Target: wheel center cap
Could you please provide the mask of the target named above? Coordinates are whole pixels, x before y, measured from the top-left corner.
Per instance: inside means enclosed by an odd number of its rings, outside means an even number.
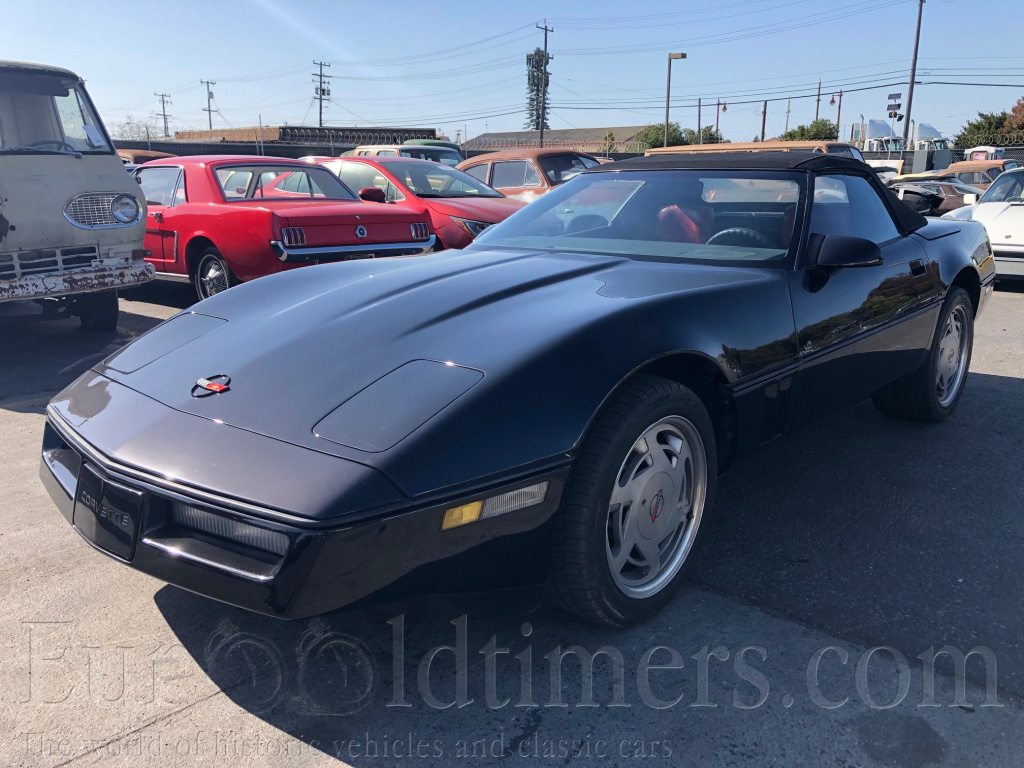
[[[665,473],[661,472],[653,476],[646,485],[641,496],[639,513],[637,517],[639,533],[646,539],[654,539],[659,537],[668,524],[674,504],[674,486],[671,478]]]

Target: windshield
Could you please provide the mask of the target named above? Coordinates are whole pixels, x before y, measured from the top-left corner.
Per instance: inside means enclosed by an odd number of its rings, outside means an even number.
[[[451,166],[455,166],[463,160],[460,154],[454,150],[447,148],[416,146],[403,146],[400,150],[401,156],[438,162]]]
[[[380,164],[411,192],[420,197],[431,198],[504,197],[501,193],[463,172],[439,163],[413,163],[398,161],[380,160]]]
[[[992,184],[982,197],[980,202],[1015,203],[1024,202],[1024,172],[1009,173],[1004,171]]]
[[[586,169],[598,166],[600,163],[588,157],[572,154],[548,156],[539,158],[540,165],[552,185],[558,185],[572,178]]]
[[[113,149],[81,83],[75,78],[46,73],[0,72],[0,153],[19,154],[39,153],[50,154],[113,154]]]
[[[652,257],[715,263],[766,263],[782,266],[791,244],[796,214],[805,191],[805,174],[791,172],[664,170],[584,173],[538,199],[503,222],[489,228],[475,240],[471,248],[505,247]]]
[[[355,200],[355,195],[330,172],[320,167],[297,167],[293,165],[280,165],[261,164],[222,166],[217,168],[215,174],[228,201],[253,199],[324,200]]]

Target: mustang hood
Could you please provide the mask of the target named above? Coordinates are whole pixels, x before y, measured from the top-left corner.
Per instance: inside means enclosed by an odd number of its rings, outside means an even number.
[[[501,385],[522,392],[521,382],[508,383],[527,368],[531,385],[543,389],[548,357],[565,366],[567,342],[586,329],[627,351],[617,351],[628,366],[630,354],[645,355],[642,339],[614,339],[598,326],[614,321],[616,314],[691,292],[707,295],[737,281],[764,285],[773,271],[639,262],[612,256],[476,250],[447,252],[410,259],[387,259],[317,266],[260,279],[218,295],[169,320],[97,366],[96,371],[174,409],[385,469],[388,455],[407,450],[417,430],[441,411],[450,412],[455,402],[475,401],[490,412],[509,397]],[[217,394],[195,389],[200,378],[228,385]],[[565,408],[558,399],[539,393],[536,408]],[[444,434],[442,441],[491,438]],[[785,281],[777,277],[774,292],[784,297]],[[615,386],[594,378],[587,386]],[[580,392],[557,395],[578,399]],[[609,333],[623,334],[619,323]],[[434,450],[429,461],[442,461]]]
[[[462,198],[443,198],[426,200],[432,209],[443,214],[456,216],[472,220],[493,223],[500,222],[525,205],[522,201],[504,197],[471,199]]]

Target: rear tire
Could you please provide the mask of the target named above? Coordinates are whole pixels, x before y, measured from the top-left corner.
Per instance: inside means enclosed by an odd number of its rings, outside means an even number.
[[[199,256],[193,280],[199,299],[203,300],[222,292],[236,285],[238,281],[217,249],[211,246],[205,249]]]
[[[77,311],[79,315],[82,328],[89,331],[100,332],[107,332],[116,330],[119,317],[119,304],[117,291],[112,290],[84,294],[76,298]]]
[[[873,403],[884,415],[894,418],[928,422],[941,422],[948,418],[960,402],[969,369],[973,345],[974,310],[968,292],[956,286],[949,291],[943,305],[929,355],[923,364],[913,373],[887,386],[873,395]]]
[[[715,433],[706,408],[695,393],[677,382],[650,376],[638,376],[614,394],[586,437],[569,482],[557,526],[549,586],[549,598],[559,606],[586,619],[609,627],[636,624],[661,609],[677,592],[690,565],[714,503],[717,475]]]

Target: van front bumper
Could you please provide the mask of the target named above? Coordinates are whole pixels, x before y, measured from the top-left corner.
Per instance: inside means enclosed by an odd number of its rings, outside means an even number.
[[[113,265],[102,265],[51,273],[36,274],[0,279],[0,301],[25,300],[48,297],[55,297],[132,287],[152,280],[155,275],[154,266],[143,261],[134,261]]]

